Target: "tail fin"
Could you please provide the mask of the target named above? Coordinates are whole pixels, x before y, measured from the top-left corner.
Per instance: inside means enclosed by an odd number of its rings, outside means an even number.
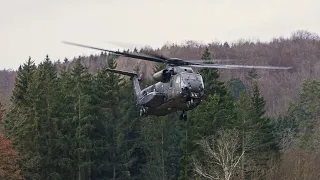
[[[125,71],[121,71],[113,69],[109,69],[109,68],[106,70],[114,73],[122,74],[123,75],[130,76],[133,81],[134,89],[137,97],[139,97],[140,92],[141,94],[141,89],[140,87],[138,75],[135,73]]]

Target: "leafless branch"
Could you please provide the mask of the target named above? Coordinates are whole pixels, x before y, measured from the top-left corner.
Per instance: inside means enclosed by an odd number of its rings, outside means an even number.
[[[206,159],[211,160],[209,161],[213,163],[204,163],[205,165],[203,166],[198,163],[196,164],[194,159],[194,170],[201,176],[210,179],[222,179],[229,180],[232,176],[241,159],[245,152],[243,151],[239,155],[240,144],[239,133],[235,130],[220,130],[216,136],[210,136],[204,140],[199,141],[198,143],[207,156]],[[217,165],[214,167],[213,166],[213,164]]]

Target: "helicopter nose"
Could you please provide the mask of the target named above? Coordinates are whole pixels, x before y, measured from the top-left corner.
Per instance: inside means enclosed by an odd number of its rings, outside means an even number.
[[[204,91],[202,87],[200,87],[196,89],[192,88],[187,86],[187,87],[182,88],[181,91],[181,96],[182,100],[187,101],[191,99],[192,98],[197,98],[195,99],[202,98],[204,95]]]

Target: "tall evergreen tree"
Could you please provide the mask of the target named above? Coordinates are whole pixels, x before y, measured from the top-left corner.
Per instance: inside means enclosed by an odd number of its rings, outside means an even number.
[[[48,56],[47,56],[44,62],[40,63],[35,73],[29,89],[30,95],[27,100],[31,103],[34,121],[33,124],[35,134],[34,140],[36,151],[40,159],[39,166],[37,171],[41,180],[46,177],[55,179],[59,177],[56,169],[55,162],[59,156],[56,153],[57,148],[55,145],[58,139],[56,138],[57,130],[55,127],[55,120],[58,114],[57,107],[59,106],[57,101],[58,93],[57,95],[58,89],[57,73],[55,65],[51,62]]]
[[[224,87],[224,83],[220,81],[219,80],[220,76],[217,69],[213,68],[201,68],[200,71],[199,71],[203,78],[205,89],[205,93],[207,98],[210,94],[214,94],[217,93],[221,95],[222,98],[226,93],[226,91]],[[202,55],[201,59],[206,61],[206,63],[212,63],[211,58],[211,54],[209,51],[208,47],[206,47]]]
[[[145,133],[142,129],[142,119],[139,115],[138,109],[135,105],[135,97],[133,91],[133,86],[131,81],[125,81],[127,82],[120,88],[124,91],[121,91],[121,97],[120,106],[122,107],[121,111],[122,116],[120,120],[119,127],[120,132],[118,134],[119,151],[120,157],[119,155],[119,160],[122,165],[121,172],[122,170],[122,179],[143,179],[142,174],[142,170],[143,166],[146,162],[146,156],[143,140],[142,134]]]
[[[17,104],[23,103],[26,101],[25,98],[27,90],[29,87],[29,83],[31,82],[33,73],[35,72],[36,66],[33,60],[32,60],[30,56],[29,59],[21,66],[19,66],[17,74],[15,81],[15,86],[13,90],[11,98],[11,102]]]
[[[20,155],[19,160],[19,164],[21,168],[23,176],[27,179],[38,179],[39,177],[37,171],[39,156],[35,154],[34,139],[35,135],[33,125],[34,120],[33,117],[33,111],[32,104],[29,100],[31,95],[29,88],[31,87],[31,84],[34,80],[34,74],[37,68],[33,61],[29,57],[28,61],[19,67],[12,96],[10,104],[5,114],[4,121],[4,125],[6,134],[10,139],[14,139],[14,148],[18,151]]]
[[[237,122],[235,122],[235,126],[238,128],[241,133],[241,137],[242,141],[241,149],[246,153],[242,156],[241,165],[241,174],[242,178],[252,178],[267,168],[267,163],[270,157],[270,152],[276,148],[276,142],[274,138],[274,126],[270,118],[265,115],[265,102],[263,98],[260,94],[257,82],[253,80],[253,86],[251,91],[252,95],[250,96],[245,92],[242,93],[236,105],[237,113]],[[259,174],[259,176],[263,177],[263,174]]]
[[[92,91],[92,78],[87,69],[81,64],[80,59],[76,63],[76,65],[71,73],[72,80],[74,84],[74,88],[72,89],[74,96],[74,105],[75,113],[73,119],[74,122],[76,122],[75,140],[73,144],[75,148],[75,154],[77,158],[77,164],[78,174],[77,179],[87,179],[91,176],[91,172],[92,160],[91,158],[93,142],[92,141],[92,135],[93,129],[92,122],[95,118],[92,114],[93,107],[90,105],[91,101]]]
[[[268,161],[269,161],[272,154],[273,153],[278,151],[278,150],[275,137],[275,126],[271,118],[267,117],[265,113],[266,109],[265,105],[266,103],[263,97],[260,92],[260,91],[257,80],[253,82],[252,92],[252,96],[251,100],[253,105],[253,112],[254,112],[253,116],[254,122],[257,126],[258,132],[256,137],[255,137],[259,143],[259,147],[255,149],[255,154],[254,158],[256,159],[256,164],[259,169],[263,172],[267,169]],[[264,173],[259,176],[264,177]]]
[[[227,128],[231,125],[235,118],[234,103],[231,93],[224,84],[225,83],[219,81],[219,75],[217,69],[205,68],[200,70],[201,75],[203,76],[205,87],[205,91],[206,97],[203,101],[193,112],[188,118],[188,120],[185,125],[185,138],[183,139],[181,148],[183,152],[181,159],[182,166],[182,170],[180,173],[180,179],[188,179],[193,171],[192,162],[191,157],[193,157],[201,159],[203,152],[201,152],[200,147],[195,144],[195,142],[203,138],[207,137],[216,133],[218,129],[223,128]],[[210,54],[208,48],[206,48],[201,58],[210,62]]]

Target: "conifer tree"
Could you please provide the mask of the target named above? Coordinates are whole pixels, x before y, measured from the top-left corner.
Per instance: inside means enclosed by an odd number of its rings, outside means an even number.
[[[203,77],[205,86],[205,92],[206,96],[200,105],[196,109],[192,110],[193,112],[188,118],[188,120],[185,125],[185,137],[182,142],[182,148],[183,154],[181,158],[182,168],[179,179],[187,179],[193,172],[192,168],[192,164],[191,157],[200,158],[197,160],[201,160],[203,152],[201,152],[200,147],[193,143],[196,141],[211,135],[213,135],[221,128],[229,128],[233,122],[235,118],[234,103],[231,93],[224,84],[225,83],[219,81],[219,75],[217,69],[204,68],[199,71]],[[201,58],[210,62],[210,54],[208,48],[206,48]]]
[[[258,124],[259,129],[259,133],[257,139],[258,137],[261,144],[261,145],[258,151],[260,155],[258,156],[262,157],[260,153],[265,153],[271,150],[276,150],[275,137],[275,133],[274,135],[275,128],[273,123],[270,118],[266,116],[265,111],[266,113],[265,105],[266,103],[263,97],[260,93],[260,90],[257,82],[255,81],[253,84],[252,96],[251,100],[253,105],[253,108],[254,112],[253,117],[255,121],[254,123]],[[265,165],[265,161],[263,164]]]
[[[267,162],[270,155],[270,151],[276,150],[276,143],[274,137],[274,128],[273,124],[269,118],[265,116],[265,102],[263,98],[260,94],[257,82],[253,80],[252,94],[250,97],[244,90],[236,104],[237,114],[237,120],[234,125],[239,129],[241,136],[242,143],[241,148],[244,153],[242,157],[241,164],[241,174],[242,178],[247,178],[255,174],[256,176],[258,172],[263,172],[263,168],[266,168]],[[258,175],[262,177],[264,175],[260,174]]]
[[[94,116],[91,114],[92,110],[92,106],[90,106],[91,95],[93,94],[92,89],[92,78],[87,69],[81,64],[80,59],[76,62],[76,65],[71,73],[72,81],[74,84],[74,88],[72,89],[74,96],[74,105],[75,113],[73,119],[76,123],[75,140],[76,140],[73,145],[75,147],[75,151],[77,159],[78,172],[78,177],[76,178],[83,179],[88,179],[91,175],[91,171],[92,161],[91,163],[92,144],[91,137],[93,128],[92,123]]]
[[[241,159],[241,173],[240,173],[242,180],[246,178],[248,169],[246,168],[254,165],[252,164],[247,165],[250,159],[250,155],[249,155],[253,150],[255,148],[258,146],[258,142],[254,139],[257,134],[258,129],[257,128],[253,122],[253,106],[249,96],[244,90],[240,95],[240,96],[236,103],[236,108],[237,120],[234,124],[234,125],[238,130],[240,132],[241,146],[241,151],[245,153],[244,154]]]
[[[29,59],[21,66],[19,66],[17,74],[15,81],[15,86],[13,90],[11,98],[11,102],[18,104],[23,103],[26,101],[25,98],[28,87],[29,87],[29,83],[31,82],[33,73],[35,72],[36,66],[33,60],[32,60],[30,56]]]
[[[142,167],[146,162],[146,155],[144,147],[142,134],[145,132],[141,130],[142,126],[142,119],[139,115],[139,111],[135,104],[136,100],[133,92],[133,86],[131,81],[126,81],[121,88],[124,91],[121,91],[121,99],[120,104],[122,117],[120,118],[118,138],[119,148],[119,161],[121,165],[121,179],[142,179]]]
[[[219,78],[220,76],[217,69],[213,68],[201,68],[200,70],[200,74],[202,75],[204,83],[206,97],[207,97],[211,94],[217,93],[223,96],[226,94],[226,90],[223,88],[223,84],[225,83],[219,81]],[[209,51],[208,47],[206,47],[202,55],[201,59],[206,61],[206,63],[212,63],[211,58],[211,54]]]
[[[55,120],[58,115],[57,107],[58,107],[57,101],[58,93],[57,95],[58,90],[57,71],[55,65],[51,61],[47,54],[45,61],[39,64],[38,68],[34,74],[33,80],[30,85],[29,91],[30,95],[27,100],[31,103],[33,114],[33,118],[34,120],[33,125],[35,134],[34,138],[35,148],[40,160],[38,171],[41,180],[43,177],[56,178],[59,176],[54,162],[59,157],[56,153],[57,147],[55,147],[55,142],[58,140],[56,136],[57,130],[55,127]]]
[[[31,84],[34,80],[34,75],[37,68],[29,56],[28,61],[21,66],[20,66],[18,71],[14,89],[11,97],[11,101],[4,118],[4,124],[6,134],[10,139],[14,139],[14,148],[20,153],[19,160],[19,164],[21,168],[22,174],[25,178],[30,179],[38,179],[39,175],[37,171],[39,157],[36,153],[34,142],[35,133],[34,128],[34,115],[33,111],[32,102],[30,101],[32,94],[30,91]]]
[[[297,103],[292,105],[289,110],[288,115],[288,120],[292,120],[297,126],[297,135],[299,140],[299,144],[302,149],[313,150],[318,149],[319,145],[320,147],[318,133],[314,133],[319,131],[318,125],[320,121],[319,122],[320,108],[320,92],[320,81],[312,79],[306,79],[303,83],[301,91],[299,94],[299,98]]]
[[[121,144],[118,140],[119,134],[121,134],[121,130],[118,128],[121,123],[122,112],[126,110],[122,110],[120,106],[121,93],[123,84],[123,81],[118,74],[107,71],[105,81],[107,84],[107,91],[105,92],[107,97],[105,100],[106,105],[105,112],[108,118],[106,124],[108,147],[108,159],[109,163],[107,169],[108,174],[107,178],[111,178],[115,179],[122,178],[124,174],[121,171],[123,165],[120,160],[120,155],[119,155]],[[108,58],[108,68],[115,69],[117,65],[115,61],[114,57],[110,56]]]
[[[76,97],[74,93],[75,84],[70,71],[67,71],[65,64],[61,69],[59,80],[59,87],[56,94],[61,95],[57,97],[58,105],[57,110],[59,114],[55,122],[55,126],[57,130],[57,135],[58,141],[56,141],[56,146],[59,147],[56,151],[59,156],[56,162],[59,166],[57,168],[61,179],[76,179],[77,175],[78,165],[77,161],[76,152],[75,150],[77,147],[75,143],[76,141],[76,135],[77,121],[76,117],[77,113],[75,110],[77,106],[75,105],[76,101]]]

